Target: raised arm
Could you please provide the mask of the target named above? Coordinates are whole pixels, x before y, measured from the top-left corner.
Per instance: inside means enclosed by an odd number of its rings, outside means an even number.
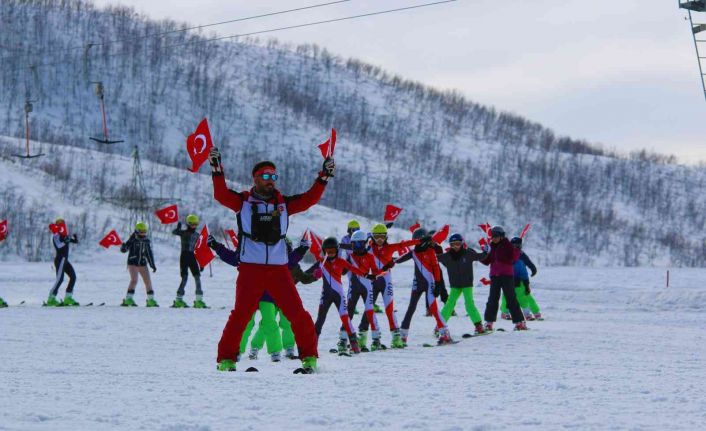
[[[212,178],[214,190],[214,198],[224,206],[236,212],[240,212],[244,199],[245,201],[243,194],[228,189],[225,179],[221,162],[221,157],[218,149],[214,147],[209,154],[209,162],[212,168]]]

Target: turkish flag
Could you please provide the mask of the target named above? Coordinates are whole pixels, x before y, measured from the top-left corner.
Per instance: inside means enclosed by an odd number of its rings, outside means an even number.
[[[178,210],[176,204],[155,211],[155,214],[159,219],[162,224],[169,224],[174,223],[178,221]]]
[[[385,211],[384,220],[386,222],[394,222],[402,211],[402,208],[400,208],[390,204],[389,203],[386,207]]]
[[[487,238],[483,237],[478,242],[481,248],[481,249],[488,244]]]
[[[205,224],[198,238],[194,249],[194,253],[195,257],[201,268],[205,267],[213,260],[215,256],[212,250],[208,247],[207,242],[209,234],[207,226]]]
[[[107,249],[111,246],[118,246],[122,244],[122,242],[117,233],[115,230],[112,230],[98,243],[102,246]]]
[[[435,233],[432,237],[433,241],[437,243],[437,244],[441,244],[449,235],[450,226],[448,224],[444,226],[443,225],[442,229]]]
[[[318,146],[324,159],[331,157],[333,157],[335,147],[336,139],[336,130],[332,128],[331,132],[331,136],[323,143]]]
[[[232,229],[229,229],[225,230],[225,232],[230,238],[235,248],[237,249],[238,245],[238,240],[236,232]]]
[[[68,234],[68,230],[66,226],[65,222],[61,221],[63,222],[56,224],[53,223],[49,225],[49,228],[52,234],[59,234],[62,236],[67,236]]]
[[[409,227],[409,229],[412,233],[421,227],[421,224],[418,222],[413,225]]]
[[[530,230],[531,226],[530,224],[526,224],[522,231],[520,235],[520,238],[524,239],[524,238],[528,232]]]
[[[311,244],[310,251],[314,257],[318,260],[320,260],[323,251],[322,246],[322,239],[316,235],[313,231],[309,230],[309,237]]]
[[[491,236],[491,231],[492,227],[490,224],[486,223],[484,224],[478,225],[478,226],[487,236],[489,239]]]
[[[487,279],[484,277],[480,279],[480,282],[484,285],[486,286],[491,284],[491,281]]]
[[[204,118],[199,124],[194,133],[188,136],[186,143],[186,148],[189,156],[192,162],[192,168],[187,170],[195,173],[208,159],[209,152],[213,147],[210,131],[208,126],[207,119]]]
[[[4,220],[0,221],[0,241],[4,240],[7,238],[8,232],[8,222],[7,220]]]

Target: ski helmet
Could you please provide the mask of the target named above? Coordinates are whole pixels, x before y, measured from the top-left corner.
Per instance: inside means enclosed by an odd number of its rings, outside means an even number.
[[[453,233],[449,238],[449,243],[458,242],[462,242],[464,241],[463,236],[459,233]]]
[[[136,232],[141,233],[145,233],[148,231],[148,227],[146,223],[144,222],[137,222],[135,226],[135,228]]]
[[[365,250],[367,244],[368,236],[366,233],[360,230],[356,230],[351,236],[351,243],[354,249],[361,250]]]
[[[63,223],[65,222],[63,218],[60,217],[56,219],[54,223],[57,224]]]
[[[429,234],[427,230],[423,228],[417,228],[413,233],[413,239],[418,240],[420,240],[428,236],[429,236]]]
[[[334,249],[338,250],[339,246],[338,240],[334,237],[328,237],[323,241],[322,245],[322,249],[326,250],[327,249]]]
[[[358,220],[353,219],[349,221],[347,226],[348,230],[358,229],[362,228]]]
[[[501,226],[493,226],[491,229],[491,236],[492,238],[501,237],[499,238],[505,237],[506,234],[504,228]]]
[[[510,241],[512,244],[519,248],[521,248],[523,243],[523,239],[520,237],[513,237]]]
[[[198,225],[199,223],[199,218],[197,215],[193,214],[189,214],[186,218],[186,223],[189,225]]]
[[[372,232],[370,232],[374,235],[387,235],[388,231],[387,227],[383,224],[378,223],[372,227]]]

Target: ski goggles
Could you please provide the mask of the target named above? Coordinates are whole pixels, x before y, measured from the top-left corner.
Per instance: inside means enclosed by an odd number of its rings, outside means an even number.
[[[258,175],[261,179],[266,181],[268,180],[277,181],[278,179],[278,174],[272,173],[264,173],[259,175]]]

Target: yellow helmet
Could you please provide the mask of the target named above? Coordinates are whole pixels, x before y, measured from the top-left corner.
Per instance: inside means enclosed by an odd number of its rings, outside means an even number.
[[[347,227],[349,229],[360,229],[361,227],[359,221],[353,219],[349,221]]]
[[[137,222],[135,226],[135,230],[140,233],[146,233],[148,230],[148,225],[144,222]]]
[[[198,225],[199,223],[199,218],[197,215],[193,214],[189,214],[186,218],[186,223],[190,225]]]
[[[388,231],[387,227],[383,224],[378,223],[372,227],[372,229],[371,233],[374,235],[387,235]]]
[[[58,219],[57,217],[54,223],[57,224],[63,223],[66,221],[63,218],[59,217]]]

